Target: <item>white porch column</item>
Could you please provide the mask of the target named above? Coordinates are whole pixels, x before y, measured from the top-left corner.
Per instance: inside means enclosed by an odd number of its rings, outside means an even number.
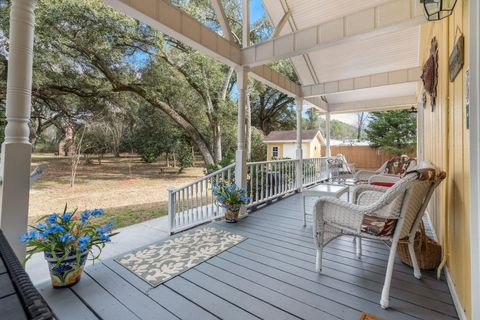
[[[0,173],[2,180],[0,195],[0,228],[4,233],[15,253],[21,261],[25,258],[25,247],[19,240],[20,235],[27,230],[27,223],[29,202],[31,145],[29,141],[29,126],[31,98],[34,25],[34,11],[35,1],[29,0],[13,0],[10,13],[10,45],[8,67],[6,110],[7,125],[5,131],[5,141],[2,146]]]
[[[480,294],[480,275],[478,271],[480,268],[480,197],[477,196],[480,194],[480,143],[479,139],[480,135],[480,93],[478,90],[480,84],[480,1],[470,1],[470,63],[469,70],[470,76],[466,80],[466,85],[468,86],[467,97],[470,103],[468,113],[469,111],[470,149],[470,231],[471,269],[471,307],[472,305],[471,319],[480,319],[480,305],[477,300]]]
[[[330,139],[331,141],[330,134],[330,118],[331,116],[329,112],[326,115],[326,152],[325,154],[327,158],[331,157],[331,148]]]
[[[296,101],[296,159],[300,161],[297,162],[296,173],[297,188],[300,192],[303,187],[303,161],[302,138],[302,119],[303,99],[297,96]]]
[[[246,143],[246,132],[245,113],[247,100],[248,88],[248,68],[243,68],[237,71],[238,100],[237,132],[237,147],[236,156],[235,177],[235,181],[237,185],[242,187],[246,187],[247,174],[246,159],[246,149],[245,151]],[[245,210],[242,210],[241,215],[245,214]]]

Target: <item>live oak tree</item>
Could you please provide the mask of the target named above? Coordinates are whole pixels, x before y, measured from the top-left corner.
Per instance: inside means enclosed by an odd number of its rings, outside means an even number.
[[[98,121],[98,114],[102,115],[102,121],[110,121],[113,152],[118,155],[119,142],[126,129],[118,125],[130,105],[147,104],[161,111],[163,116],[169,118],[186,136],[186,143],[194,145],[208,165],[220,161],[223,154],[231,154],[235,144],[230,134],[235,134],[236,103],[232,94],[236,79],[233,69],[199,53],[179,42],[106,6],[99,0],[38,0],[36,7],[36,28],[34,48],[34,68],[32,90],[32,108],[31,139],[33,143],[49,126],[55,126],[60,130],[71,124],[78,124]],[[8,1],[0,0],[0,102],[0,106],[4,103],[5,93],[6,64],[8,53]],[[216,31],[221,29],[209,1],[178,0],[172,2]],[[229,1],[226,5],[226,13],[236,39],[241,32],[241,1]],[[268,37],[271,27],[265,18],[258,21],[252,29],[251,36],[252,43]],[[285,96],[278,100],[284,114],[291,119],[291,113],[284,105]],[[276,96],[280,93],[269,90],[268,95]],[[222,137],[228,132],[230,137]],[[259,95],[266,94],[262,90]]]
[[[295,128],[296,124],[295,102],[293,98],[254,79],[252,87],[251,98],[252,125],[266,134],[276,130],[290,130]],[[280,61],[271,65],[272,68],[288,77],[292,81],[297,81],[298,79],[293,69],[292,64],[288,61]]]

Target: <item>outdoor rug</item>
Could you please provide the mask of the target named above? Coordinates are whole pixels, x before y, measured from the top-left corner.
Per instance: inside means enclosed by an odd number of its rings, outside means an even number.
[[[172,278],[209,259],[245,240],[246,237],[228,232],[217,228],[206,227],[183,235],[160,242],[117,258],[115,260],[154,287],[155,287]]]

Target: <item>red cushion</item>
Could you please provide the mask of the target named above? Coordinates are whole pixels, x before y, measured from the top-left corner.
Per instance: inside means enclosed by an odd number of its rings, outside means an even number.
[[[372,182],[371,185],[380,186],[387,187],[391,187],[395,184],[391,182]]]

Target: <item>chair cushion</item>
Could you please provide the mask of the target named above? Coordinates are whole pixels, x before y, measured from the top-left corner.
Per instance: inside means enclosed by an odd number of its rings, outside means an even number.
[[[410,162],[414,159],[412,159],[407,156],[403,156],[399,157],[396,157],[389,160],[383,173],[397,175],[402,175],[406,172],[410,165]]]
[[[362,231],[375,236],[391,236],[395,229],[397,219],[390,219],[371,216],[366,215],[363,220],[362,225]]]
[[[380,186],[387,187],[391,187],[395,184],[392,182],[372,182],[371,185]]]

